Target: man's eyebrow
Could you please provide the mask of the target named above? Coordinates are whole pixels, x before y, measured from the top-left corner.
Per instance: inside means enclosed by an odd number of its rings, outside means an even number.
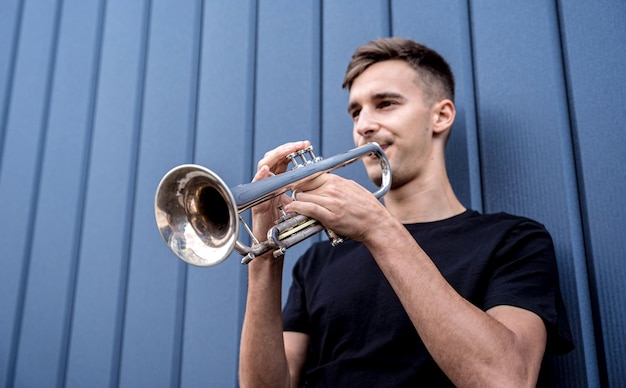
[[[399,93],[395,92],[380,92],[382,93],[377,93],[372,96],[373,101],[374,100],[381,100],[390,98],[395,99],[401,99],[405,98]]]
[[[401,93],[393,92],[382,92],[378,93],[375,93],[375,94],[371,96],[371,100],[376,101],[378,101],[388,99],[404,99],[404,98]],[[350,112],[357,108],[360,104],[354,101],[348,104],[348,112]]]

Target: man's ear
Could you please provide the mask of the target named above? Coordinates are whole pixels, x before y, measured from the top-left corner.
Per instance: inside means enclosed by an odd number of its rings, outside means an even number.
[[[450,130],[455,118],[456,112],[454,104],[450,99],[444,99],[435,103],[432,108],[433,120],[433,132],[436,134],[443,133]]]

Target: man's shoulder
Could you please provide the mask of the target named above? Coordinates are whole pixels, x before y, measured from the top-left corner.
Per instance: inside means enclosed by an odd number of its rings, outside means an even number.
[[[521,227],[530,228],[545,229],[545,226],[537,220],[531,218],[502,211],[501,212],[487,213],[481,213],[477,211],[471,211],[471,215],[466,218],[469,223],[481,224],[486,226],[507,227]]]

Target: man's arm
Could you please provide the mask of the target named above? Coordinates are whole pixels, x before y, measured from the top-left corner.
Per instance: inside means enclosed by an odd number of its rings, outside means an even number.
[[[239,375],[241,387],[296,387],[299,382],[308,347],[309,338],[306,334],[294,332],[283,332],[282,313],[280,302],[281,282],[276,280],[279,276],[282,280],[282,263],[272,263],[258,261],[250,263],[248,291],[248,297],[241,341]],[[272,258],[268,260],[281,261]]]
[[[271,252],[254,259],[248,266],[248,286],[246,308],[241,338],[239,372],[240,383],[241,387],[288,387],[297,384],[308,346],[308,336],[296,333],[283,333],[281,297],[282,286],[283,258],[274,259]],[[265,154],[264,158],[259,162],[255,181],[267,178],[270,174],[278,174],[285,171],[287,163],[285,155],[308,146],[309,142],[296,142],[283,145]],[[252,213],[254,233],[260,241],[265,240],[267,231],[279,217],[277,207],[286,198],[275,198],[253,208]]]
[[[540,317],[529,311],[510,306],[497,306],[485,312],[479,309],[463,298],[449,285],[426,254],[411,237],[403,226],[390,227],[392,231],[384,241],[376,237],[365,242],[398,296],[424,343],[435,360],[448,377],[458,386],[535,386],[546,344],[546,328]]]
[[[290,377],[283,340],[281,300],[282,258],[277,260],[270,258],[257,258],[248,265],[248,289],[245,315],[243,324],[240,351],[239,373],[240,385],[244,387],[289,387]]]
[[[289,367],[291,387],[297,387],[300,381],[301,375],[306,359],[309,342],[309,337],[307,334],[296,332],[284,332],[283,335],[288,365]]]

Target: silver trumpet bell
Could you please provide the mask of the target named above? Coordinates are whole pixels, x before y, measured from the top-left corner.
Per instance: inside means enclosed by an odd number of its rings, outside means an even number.
[[[181,165],[172,169],[162,179],[155,194],[155,218],[161,236],[172,252],[186,263],[201,267],[207,267],[222,263],[235,250],[243,256],[242,263],[247,264],[255,257],[272,250],[275,257],[280,257],[290,247],[325,229],[333,245],[341,243],[343,239],[321,225],[318,221],[298,214],[281,211],[282,215],[268,232],[266,241],[259,242],[241,216],[242,212],[256,205],[289,191],[293,186],[372,154],[379,160],[382,173],[382,182],[379,188],[373,195],[380,199],[389,190],[391,183],[391,172],[388,161],[381,147],[376,143],[369,143],[326,159],[315,157],[311,147],[286,156],[295,166],[287,172],[258,181],[229,188],[217,174],[202,166],[190,164]],[[247,246],[238,240],[240,223],[251,237],[252,244]]]

